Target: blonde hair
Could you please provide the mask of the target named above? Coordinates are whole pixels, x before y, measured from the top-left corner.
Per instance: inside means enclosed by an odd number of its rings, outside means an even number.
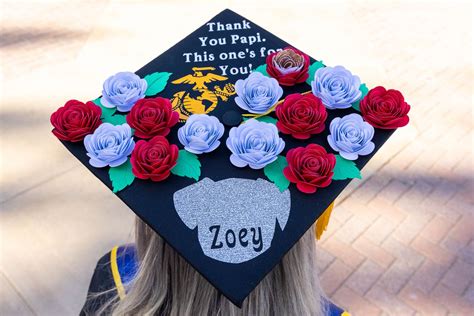
[[[144,222],[137,218],[135,232],[137,255],[139,259],[139,270],[132,284],[129,284],[127,295],[121,301],[116,297],[104,310],[111,308],[114,315],[252,315],[309,315],[320,316],[325,315],[324,299],[317,272],[316,261],[315,236],[313,227],[303,236],[283,258],[281,262],[265,277],[244,302],[241,309],[235,306],[223,296],[194,269],[184,259]]]

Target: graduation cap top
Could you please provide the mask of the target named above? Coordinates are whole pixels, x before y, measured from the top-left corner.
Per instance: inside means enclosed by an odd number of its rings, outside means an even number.
[[[361,169],[397,128],[407,124],[409,106],[398,91],[377,87],[370,90],[354,75],[342,66],[329,67],[293,47],[262,28],[230,10],[225,10],[135,73],[121,72],[108,78],[103,85],[102,96],[90,102],[69,101],[52,115],[53,132],[73,155],[77,158],[211,283],[238,307],[254,288],[323,213],[353,178],[361,178]]]

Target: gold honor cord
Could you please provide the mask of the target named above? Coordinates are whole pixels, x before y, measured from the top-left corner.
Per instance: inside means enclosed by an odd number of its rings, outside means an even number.
[[[110,257],[110,263],[113,279],[119,296],[121,300],[125,297],[125,291],[118,268],[117,260],[117,256],[118,246],[116,246],[111,250]]]

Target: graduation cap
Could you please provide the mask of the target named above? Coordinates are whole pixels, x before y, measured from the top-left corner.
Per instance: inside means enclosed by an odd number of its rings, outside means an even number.
[[[134,73],[121,71],[105,80],[101,97],[85,103],[72,99],[52,115],[53,132],[70,152],[227,298],[238,306],[315,222],[318,237],[326,227],[333,202],[353,178],[361,178],[361,170],[396,129],[407,124],[409,107],[399,91],[377,87],[369,90],[360,78],[341,66],[328,66],[302,52],[245,18],[226,9],[164,53]]]

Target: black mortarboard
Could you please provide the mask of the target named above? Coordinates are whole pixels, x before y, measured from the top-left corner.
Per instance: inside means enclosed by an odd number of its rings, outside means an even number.
[[[323,213],[353,178],[361,178],[360,170],[391,135],[396,128],[407,124],[409,106],[398,91],[377,87],[369,91],[359,78],[341,66],[327,67],[257,25],[229,10],[225,10],[135,73],[122,72],[108,78],[103,86],[102,97],[86,104],[72,99],[51,116],[53,132],[78,159],[212,284],[238,306]],[[317,226],[320,234],[327,222],[330,209]]]

